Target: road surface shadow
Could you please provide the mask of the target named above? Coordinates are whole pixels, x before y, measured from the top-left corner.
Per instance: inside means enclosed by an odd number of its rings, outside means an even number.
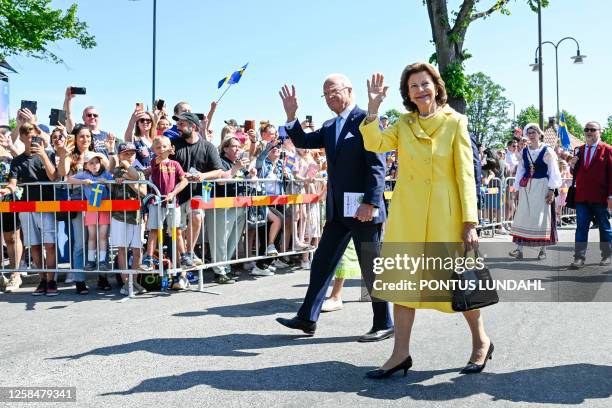
[[[419,401],[450,401],[485,394],[489,395],[492,401],[506,401],[545,404],[579,404],[591,399],[609,398],[612,393],[612,366],[588,364],[575,364],[527,369],[506,373],[485,372],[475,375],[458,375],[459,368],[425,371],[409,371],[407,377],[397,375],[386,381],[364,379],[364,373],[372,367],[361,367],[337,361],[322,362],[247,370],[192,371],[181,375],[147,379],[129,390],[107,393],[100,395],[127,395],[139,393],[153,393],[183,390],[202,385],[229,391],[301,391],[337,393],[344,392],[374,399],[396,400],[407,397]],[[451,372],[457,372],[457,376],[447,381],[426,385],[420,383]]]

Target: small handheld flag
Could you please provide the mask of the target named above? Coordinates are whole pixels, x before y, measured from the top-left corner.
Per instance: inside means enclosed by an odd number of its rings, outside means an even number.
[[[105,190],[105,186],[101,184],[97,183],[96,183],[92,185],[92,188],[91,193],[89,199],[89,204],[92,206],[96,207],[100,207],[101,206],[102,198],[104,195]]]
[[[294,156],[288,155],[287,154],[285,166],[291,170],[292,171],[294,170],[296,162],[296,158]]]
[[[566,123],[564,113],[562,112],[559,119],[558,136],[561,142],[562,146],[566,150],[570,148],[570,141]]]
[[[224,78],[218,82],[218,89],[220,89],[223,85],[228,84],[234,84],[238,83],[242,76],[248,65],[248,63],[247,63],[238,70],[228,75]]]
[[[211,198],[211,193],[213,185],[212,183],[205,181],[202,182],[203,196],[203,201],[206,203],[210,202]]]

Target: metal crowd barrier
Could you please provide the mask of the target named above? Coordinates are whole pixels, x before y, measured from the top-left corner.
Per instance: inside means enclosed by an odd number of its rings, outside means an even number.
[[[0,226],[5,242],[12,238],[12,250],[8,252],[8,268],[3,250],[0,254],[1,272],[55,273],[85,273],[105,274],[120,273],[128,276],[128,283],[129,298],[134,296],[133,283],[134,275],[142,272],[136,264],[126,269],[114,268],[118,250],[110,245],[110,238],[113,233],[112,224],[113,214],[122,214],[124,221],[130,212],[140,211],[142,195],[137,199],[127,199],[127,189],[132,188],[138,190],[144,187],[159,197],[159,191],[151,182],[126,180],[121,183],[110,181],[101,184],[108,188],[108,199],[102,199],[98,206],[91,205],[85,196],[82,185],[73,185],[61,182],[22,183],[17,186],[24,191],[19,201],[13,193],[11,201],[0,201]],[[84,266],[87,261],[87,245],[89,238],[87,229],[84,223],[84,212],[96,213],[96,258],[94,270],[84,270]],[[108,217],[108,228],[101,231],[98,218],[103,215]],[[107,259],[100,259],[101,248],[106,248]],[[128,250],[124,250],[124,264],[129,265]],[[107,262],[112,266],[108,269],[100,269],[101,262]],[[30,242],[35,241],[41,243],[28,245],[25,241],[26,231]],[[128,242],[127,229],[124,229],[124,242]],[[158,250],[161,254],[163,243],[160,239]],[[41,200],[42,198],[52,196],[53,200]],[[105,194],[101,187],[96,194]],[[34,257],[38,258],[40,265],[34,262]],[[158,273],[163,274],[161,264]],[[5,222],[11,224],[6,229]],[[66,260],[58,263],[58,258]],[[101,234],[107,236],[100,239]],[[40,244],[40,254],[37,248]],[[17,229],[18,218],[20,225]],[[7,234],[12,233],[11,238]]]
[[[319,195],[313,188],[313,182],[271,179],[218,179],[202,183],[192,182],[186,187],[187,194],[179,201],[181,216],[186,218],[178,225],[174,224],[150,232],[157,235],[158,266],[154,269],[165,279],[180,273],[198,270],[198,291],[203,291],[203,268],[224,268],[232,264],[253,261],[265,261],[275,257],[294,255],[313,250],[320,235],[325,212],[319,202]],[[97,259],[95,268],[89,272],[82,269],[86,261],[87,229],[83,222],[83,212],[122,211],[124,219],[127,212],[141,209],[142,194],[139,200],[117,200],[112,189],[108,200],[102,200],[99,208],[88,204],[80,185],[69,185],[63,182],[19,184],[25,190],[21,201],[0,202],[0,212],[13,214],[13,223],[24,214],[33,214],[23,218],[25,223],[20,229],[32,229],[30,222],[44,226],[49,213],[53,215],[52,242],[41,233],[43,260],[39,266],[32,260],[32,250],[27,251],[25,258],[20,263],[21,251],[14,245],[8,266],[4,255],[0,253],[2,272],[63,273],[121,273],[129,275],[129,297],[134,296],[133,275],[145,272],[136,264],[127,269],[114,268],[118,249],[111,246],[108,239],[113,232],[111,226],[106,240],[100,241],[100,225],[96,225],[96,254],[102,247],[107,249],[107,259],[111,266],[110,270],[100,269],[101,259]],[[296,246],[297,224],[293,221],[301,218],[302,223],[309,224],[310,228],[318,232],[309,236],[314,245]],[[146,186],[149,193],[148,202],[164,200],[157,187],[148,181],[125,181],[122,186],[124,198],[128,185]],[[177,252],[178,234],[184,234],[186,251],[190,256],[192,265],[183,265],[184,255]],[[41,198],[45,189],[52,190],[53,201],[31,201],[30,196],[36,190]],[[164,268],[164,229],[168,230],[170,239],[167,248],[171,268]],[[141,218],[141,260],[146,256],[144,237],[147,222]],[[63,246],[68,258],[63,264],[55,261],[61,251]],[[147,205],[148,211],[156,211],[160,220],[162,207]],[[122,251],[125,266],[129,264],[128,251]],[[276,252],[268,251],[268,245],[274,245]],[[314,183],[325,183],[320,178]],[[108,182],[109,187],[118,183]],[[125,230],[125,242],[129,241]],[[6,220],[2,218],[0,228]],[[48,252],[55,251],[55,257]]]

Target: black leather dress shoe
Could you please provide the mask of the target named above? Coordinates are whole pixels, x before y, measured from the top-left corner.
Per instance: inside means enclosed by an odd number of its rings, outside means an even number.
[[[474,363],[470,361],[460,372],[461,374],[465,374],[480,373],[485,367],[488,360],[492,359],[492,354],[494,350],[494,346],[492,342],[491,342],[484,361],[481,365]]]
[[[284,326],[292,329],[301,330],[305,333],[310,335],[314,335],[316,328],[316,322],[312,322],[301,318],[296,316],[290,319],[280,317],[275,320]]]
[[[394,332],[394,328],[392,327],[387,329],[377,330],[373,329],[359,338],[357,342],[375,342],[387,339],[393,336]]]
[[[405,376],[407,375],[407,371],[411,368],[412,364],[412,359],[410,354],[403,362],[396,366],[392,368],[387,370],[383,369],[379,369],[373,370],[366,372],[366,377],[374,379],[384,379],[389,377],[398,371],[403,370]]]

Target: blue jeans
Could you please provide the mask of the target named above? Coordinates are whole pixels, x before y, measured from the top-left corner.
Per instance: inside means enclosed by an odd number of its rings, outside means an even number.
[[[598,222],[600,235],[600,246],[602,258],[612,255],[612,232],[607,205],[595,203],[576,203],[577,226],[575,236],[575,259],[585,259],[587,249],[588,235],[591,221],[594,217]]]
[[[83,212],[78,212],[76,217],[71,220],[70,236],[72,243],[72,260],[71,265],[72,269],[81,270],[81,272],[74,272],[74,280],[78,282],[81,281],[85,281],[85,273],[82,272],[84,264],[84,243],[87,239],[87,232],[84,228],[83,217]]]

